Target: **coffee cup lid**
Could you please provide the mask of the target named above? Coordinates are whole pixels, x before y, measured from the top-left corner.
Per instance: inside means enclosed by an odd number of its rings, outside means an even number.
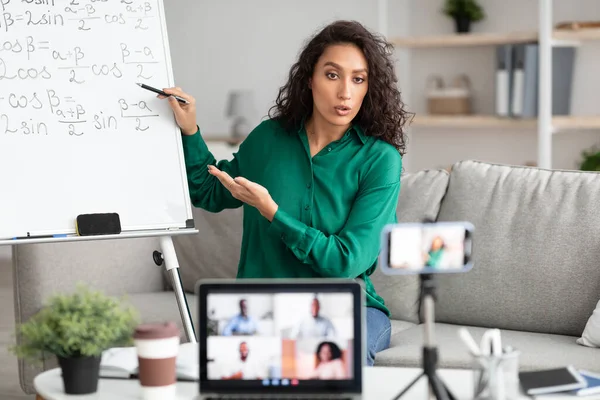
[[[174,322],[166,322],[164,323],[148,323],[139,325],[135,328],[134,339],[158,339],[174,337],[179,337],[179,330]]]

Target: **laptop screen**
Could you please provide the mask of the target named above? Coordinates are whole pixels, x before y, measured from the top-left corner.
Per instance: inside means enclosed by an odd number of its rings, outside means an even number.
[[[280,280],[273,283],[240,281],[233,282],[200,284],[199,288],[200,312],[200,384],[202,392],[255,392],[266,393],[270,391],[337,393],[344,391],[350,393],[360,393],[362,376],[361,323],[362,314],[361,301],[361,285],[352,281],[284,283]]]

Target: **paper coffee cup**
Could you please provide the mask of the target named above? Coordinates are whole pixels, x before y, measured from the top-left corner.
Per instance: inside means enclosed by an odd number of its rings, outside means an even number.
[[[134,343],[137,350],[139,365],[139,380],[142,387],[142,399],[147,400],[170,400],[176,398],[176,361],[180,345],[179,330],[173,322],[166,323],[144,324],[137,326],[134,335]]]

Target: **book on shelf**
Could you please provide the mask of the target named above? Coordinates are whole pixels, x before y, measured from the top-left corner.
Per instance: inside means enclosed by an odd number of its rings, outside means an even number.
[[[508,116],[518,118],[534,118],[538,116],[539,71],[540,67],[539,54],[539,45],[535,43],[500,44],[496,48],[495,89],[496,93],[495,110],[497,116],[504,117]],[[552,115],[570,115],[571,98],[575,53],[575,47],[552,47]]]
[[[512,68],[512,57],[513,53],[511,44],[506,45],[500,45],[496,47],[496,64],[495,79],[496,97],[495,101],[496,113],[499,116],[505,117],[509,115],[512,84],[513,75],[511,70]]]

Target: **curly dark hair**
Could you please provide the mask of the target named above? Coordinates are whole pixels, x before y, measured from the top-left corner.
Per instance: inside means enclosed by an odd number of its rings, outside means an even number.
[[[332,360],[338,359],[342,357],[342,354],[341,350],[338,345],[333,342],[329,341],[324,341],[319,344],[316,350],[315,354],[317,358],[316,364],[319,365],[321,361],[320,356],[320,352],[323,346],[328,345],[331,351],[332,356],[331,359]]]
[[[327,26],[313,37],[305,46],[295,64],[291,67],[287,83],[280,88],[275,104],[269,111],[269,117],[278,120],[287,130],[298,129],[303,119],[311,115],[313,110],[313,99],[309,84],[309,80],[320,57],[328,46],[336,44],[353,44],[363,52],[368,64],[368,89],[362,105],[353,122],[357,124],[366,135],[379,138],[391,144],[404,156],[406,143],[404,126],[411,114],[406,110],[399,91],[392,56],[393,46],[383,38],[370,32],[361,24],[355,21],[337,21]]]

